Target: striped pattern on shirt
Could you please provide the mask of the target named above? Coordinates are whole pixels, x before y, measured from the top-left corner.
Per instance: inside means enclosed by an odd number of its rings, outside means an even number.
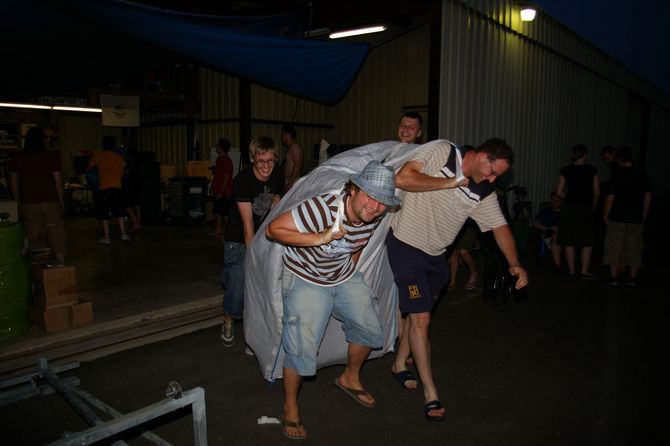
[[[400,210],[394,216],[391,225],[396,238],[432,256],[441,255],[457,236],[468,217],[473,218],[483,233],[507,223],[503,215],[496,197],[489,183],[476,184],[473,182],[472,186],[418,193],[405,192]],[[419,152],[414,159],[423,163],[423,173],[431,176],[452,177],[456,169],[447,165],[453,164],[454,159],[453,147],[448,142],[439,140],[425,145],[425,149]]]
[[[356,226],[351,223],[347,214],[345,205],[345,215],[341,225],[346,232],[345,236],[326,245],[311,247],[304,247],[286,246],[283,255],[283,263],[289,270],[303,279],[320,286],[334,286],[348,279],[355,272],[355,265],[352,260],[352,254],[362,249],[368,242],[380,220],[378,219],[371,223]],[[292,216],[296,226],[301,233],[319,233],[331,227],[334,223],[337,213],[339,201],[339,196],[335,194],[324,194],[307,200],[292,210]],[[345,203],[349,199],[348,195],[344,197]]]

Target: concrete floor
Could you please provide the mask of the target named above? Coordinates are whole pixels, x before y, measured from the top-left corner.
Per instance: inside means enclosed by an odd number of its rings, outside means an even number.
[[[668,313],[667,288],[663,275],[668,268],[661,265],[644,268],[638,289],[610,289],[600,281],[580,281],[550,274],[548,266],[531,268],[531,286],[526,300],[498,306],[481,301],[481,289],[470,291],[458,289],[446,295],[436,311],[432,330],[434,375],[449,417],[443,424],[423,419],[421,393],[405,391],[390,377],[391,355],[367,363],[362,374],[367,389],[377,398],[377,407],[369,410],[357,405],[332,383],[342,369],[341,365],[320,370],[315,379],[305,382],[300,397],[303,421],[309,433],[308,443],[323,445],[415,445],[431,443],[457,445],[612,445],[643,444],[661,438],[663,397],[668,393],[664,321]],[[245,355],[242,340],[227,350],[220,342],[220,329],[216,327],[97,359],[61,376],[78,376],[81,387],[121,412],[128,412],[161,400],[168,382],[176,379],[185,390],[200,386],[206,390],[209,445],[260,445],[288,443],[276,425],[257,425],[258,416],[279,416],[282,408],[281,381],[271,387],[262,379],[255,358]],[[218,241],[207,236],[207,227],[148,226],[126,247],[116,238],[110,248],[97,246],[97,227],[88,220],[70,220],[67,226],[71,237],[71,260],[80,267],[80,294],[94,300],[95,318],[111,318],[154,305],[170,305],[193,296],[220,294],[218,279],[221,258]],[[59,397],[51,394],[0,408],[0,442],[9,445],[39,445],[58,439],[64,431],[79,431],[87,427]],[[190,413],[182,411],[155,424],[153,431],[175,445],[194,444]],[[130,444],[145,444],[143,440],[132,440]]]
[[[94,218],[75,218],[67,220],[68,250],[67,263],[77,266],[79,296],[93,302],[95,322],[106,321],[130,315],[184,303],[190,299],[222,295],[220,279],[222,263],[222,241],[207,234],[212,225],[195,224],[191,225],[175,223],[171,224],[153,223],[145,224],[139,232],[133,233],[130,243],[120,241],[120,233],[116,224],[110,227],[111,246],[104,246],[97,244],[103,230]]]

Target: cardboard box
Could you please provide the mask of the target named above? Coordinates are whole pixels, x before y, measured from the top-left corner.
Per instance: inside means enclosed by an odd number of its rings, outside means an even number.
[[[46,265],[33,265],[32,270],[33,283],[35,291],[34,296],[34,303],[38,305],[42,309],[48,309],[71,305],[77,303],[78,299],[77,290],[76,268],[73,266],[60,266],[50,267]]]
[[[32,323],[37,326],[48,332],[60,331],[71,327],[70,307],[66,307],[44,310],[34,305],[32,305],[30,309],[30,315]]]
[[[79,327],[91,323],[93,319],[92,302],[83,299],[77,304],[73,305],[69,307],[70,313],[71,323],[72,327]]]
[[[17,202],[13,200],[0,199],[0,214],[8,214],[7,220],[11,222],[18,222],[18,209]]]

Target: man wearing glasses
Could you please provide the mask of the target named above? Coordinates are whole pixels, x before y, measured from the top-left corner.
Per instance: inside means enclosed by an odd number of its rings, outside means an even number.
[[[258,137],[249,145],[249,155],[252,166],[235,176],[233,184],[233,198],[236,204],[233,209],[224,230],[224,264],[222,274],[222,284],[225,290],[223,323],[221,336],[224,346],[231,347],[234,341],[234,331],[233,320],[242,320],[244,305],[244,269],[246,248],[250,245],[255,233],[270,210],[279,201],[284,185],[280,170],[275,170],[278,148],[274,140],[269,137]]]
[[[406,360],[412,354],[423,388],[425,418],[437,421],[444,420],[446,411],[441,402],[433,379],[430,361],[430,346],[428,335],[432,309],[450,276],[444,256],[445,250],[453,241],[468,217],[472,218],[483,232],[492,230],[497,243],[508,262],[510,274],[517,278],[516,289],[527,285],[527,274],[519,262],[513,237],[501,210],[492,184],[510,168],[513,158],[512,150],[502,139],[489,139],[477,148],[466,151],[444,140],[427,143],[401,168],[396,177],[396,186],[406,191],[400,209],[393,218],[387,240],[389,259],[399,293],[400,309],[405,320],[399,346],[391,372],[407,390],[416,389],[416,380],[407,369]]]

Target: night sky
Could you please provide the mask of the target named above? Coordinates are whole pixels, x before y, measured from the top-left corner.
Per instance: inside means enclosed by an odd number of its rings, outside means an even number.
[[[660,88],[670,95],[670,34],[667,22],[670,17],[670,1],[666,0],[583,0],[535,0],[536,4],[554,18],[611,55],[632,69],[654,85]]]

